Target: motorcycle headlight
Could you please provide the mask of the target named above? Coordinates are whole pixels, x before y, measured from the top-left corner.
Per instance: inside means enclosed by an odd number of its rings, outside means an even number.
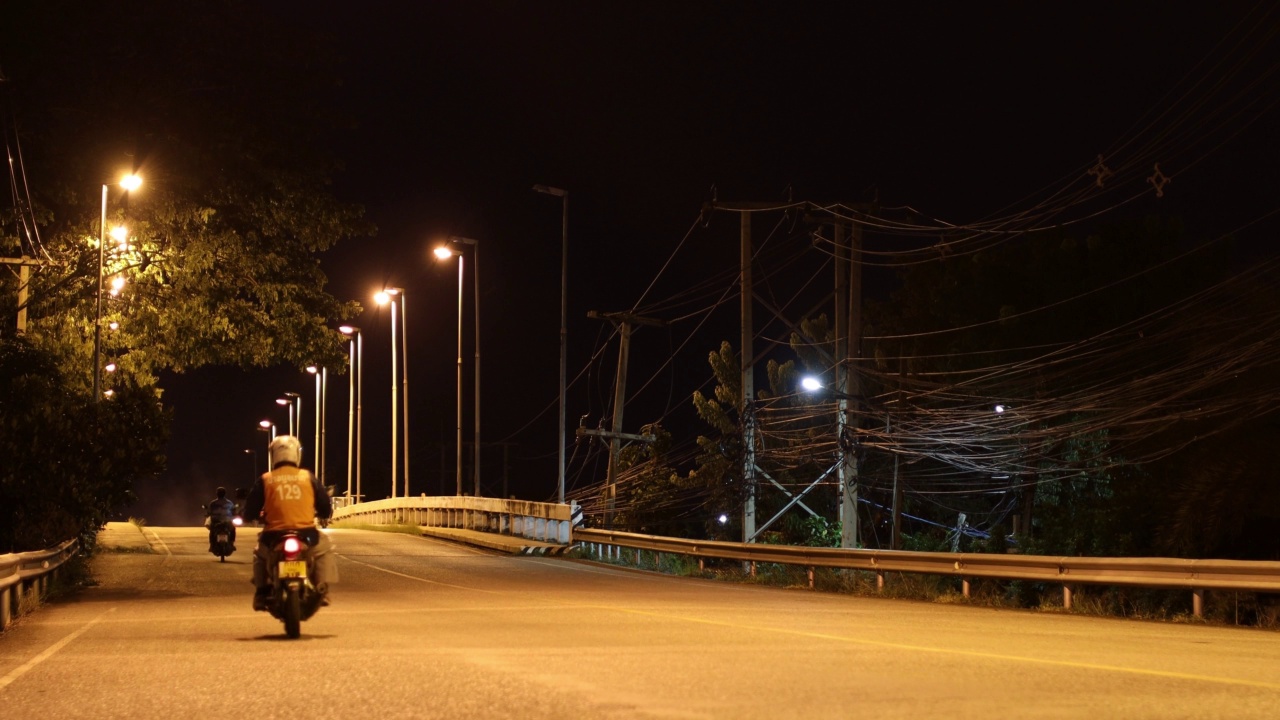
[[[242,518],[238,517],[234,517],[232,520],[232,524],[236,526],[240,526],[244,523],[243,522]]]

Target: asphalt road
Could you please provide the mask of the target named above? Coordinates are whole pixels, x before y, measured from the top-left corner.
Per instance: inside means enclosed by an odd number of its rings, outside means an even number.
[[[249,530],[225,565],[209,554],[201,528],[147,528],[157,554],[105,553],[95,560],[99,585],[24,618],[0,637],[0,715],[16,718],[156,718],[234,715],[258,718],[709,718],[1280,718],[1280,635],[1268,631],[1126,621],[843,596],[666,577],[559,559],[501,555],[426,538],[355,530],[333,530],[341,576],[330,605],[304,624],[300,640],[286,640],[280,622],[250,609]]]

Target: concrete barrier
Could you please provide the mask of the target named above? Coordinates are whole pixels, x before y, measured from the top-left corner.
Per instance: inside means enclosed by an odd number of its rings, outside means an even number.
[[[566,545],[572,541],[572,520],[576,505],[462,496],[415,497],[386,499],[356,504],[338,503],[332,519],[381,524],[405,524],[426,527],[455,528],[522,537],[543,542]]]

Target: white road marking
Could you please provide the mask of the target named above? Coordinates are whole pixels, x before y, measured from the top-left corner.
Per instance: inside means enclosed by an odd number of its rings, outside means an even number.
[[[14,669],[0,680],[0,691],[40,663],[47,659],[101,621],[110,613],[114,612],[116,608],[113,607],[92,620],[79,629],[48,648],[24,664]]]

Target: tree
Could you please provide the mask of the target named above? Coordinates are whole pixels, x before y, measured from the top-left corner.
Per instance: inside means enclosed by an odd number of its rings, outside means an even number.
[[[104,322],[120,322],[109,342],[113,358],[145,383],[159,368],[179,371],[204,365],[339,364],[343,339],[329,325],[352,317],[359,307],[327,295],[317,255],[339,241],[370,235],[359,208],[337,202],[328,191],[334,164],[325,153],[340,125],[328,101],[341,78],[331,52],[307,35],[288,31],[269,13],[254,13],[255,23],[243,22],[253,4],[227,1],[186,8],[158,1],[113,6],[95,5],[65,14],[54,4],[28,4],[6,68],[19,101],[17,115],[41,242],[32,251],[52,261],[51,267],[34,275],[29,313],[37,343],[70,362],[83,363],[93,335],[102,183],[114,183],[123,169],[144,174],[144,188],[127,196],[109,187],[108,223],[125,222],[131,231],[127,245],[105,247],[107,277],[124,277],[126,289],[106,303]]]
[[[9,340],[17,278],[0,275],[7,390],[0,418],[7,430],[0,442],[12,446],[2,473],[4,517],[0,546],[36,547],[94,529],[131,498],[131,481],[158,471],[167,427],[155,381],[159,370],[183,371],[211,364],[259,368],[280,363],[339,366],[345,339],[332,327],[358,312],[357,303],[340,301],[325,292],[318,255],[338,242],[372,235],[360,208],[335,200],[329,184],[337,168],[328,151],[345,127],[332,102],[343,78],[332,45],[306,31],[286,10],[235,0],[185,5],[155,1],[84,4],[20,1],[6,5],[0,35],[5,81],[1,87],[10,157],[21,160],[15,171],[17,207],[8,214],[0,252],[35,256],[48,263],[32,275],[26,341]],[[103,299],[103,362],[116,362],[111,399],[90,398],[100,251],[107,279],[123,279],[124,289]],[[99,248],[103,185],[107,185],[107,224],[126,223],[127,239]],[[126,195],[114,185],[124,170],[144,175],[143,189]]]
[[[54,358],[23,339],[0,338],[0,450],[6,461],[0,464],[0,554],[46,548],[76,536],[91,536],[118,508],[132,500],[132,482],[162,470],[164,445],[167,438],[167,415],[153,390],[133,382],[123,382],[110,399],[96,404],[69,383]]]

